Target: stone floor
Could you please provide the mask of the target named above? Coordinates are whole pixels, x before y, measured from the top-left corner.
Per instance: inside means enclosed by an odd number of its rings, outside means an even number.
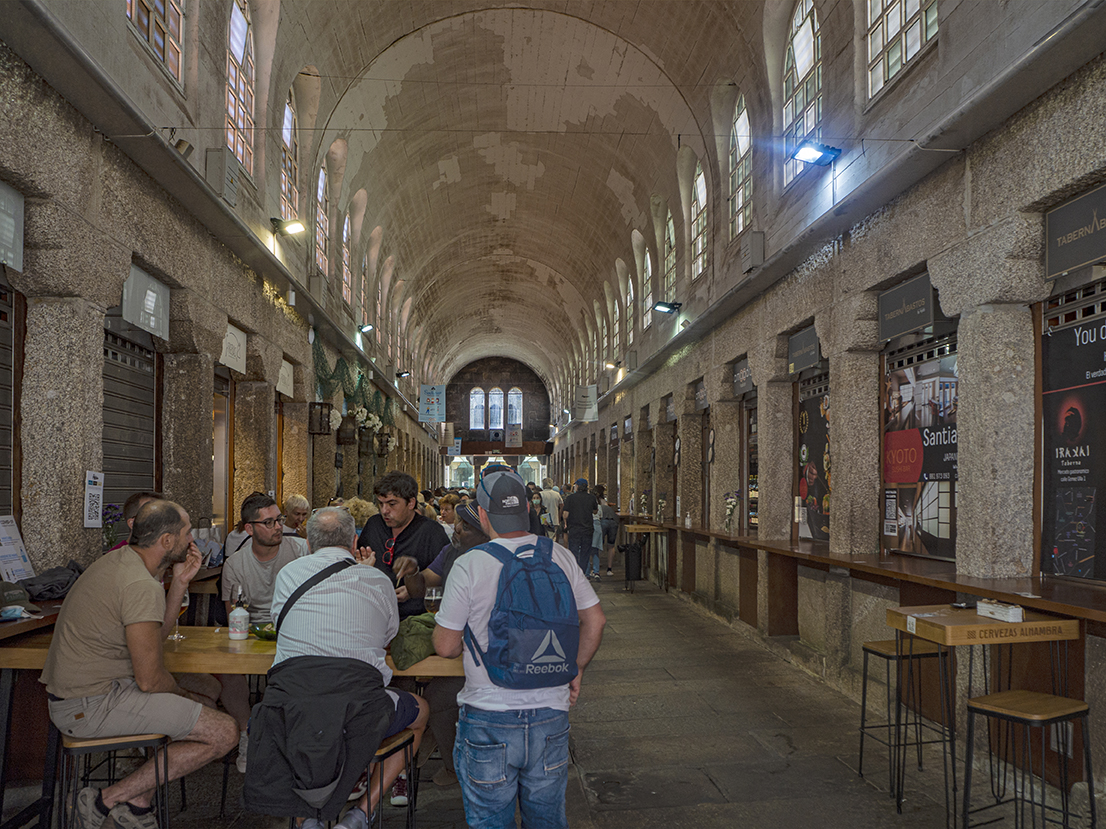
[[[709,616],[696,607],[643,581],[631,595],[611,578],[597,586],[609,621],[600,651],[585,674],[582,695],[572,714],[572,767],[567,794],[569,825],[602,829],[748,827],[944,827],[940,754],[929,757],[924,773],[909,769],[905,812],[899,816],[887,792],[886,753],[871,748],[867,780],[855,774],[859,706],[763,647],[758,641]],[[173,829],[276,829],[287,822],[245,812],[237,805],[242,779],[232,768],[226,817],[218,817],[222,766],[216,765],[187,778],[188,809],[179,813],[179,788],[173,787]],[[459,787],[438,788],[429,780],[441,762],[431,759],[423,768],[417,823],[424,829],[465,826]],[[384,824],[401,827],[402,810],[386,807]],[[5,817],[17,808],[23,790],[8,794]]]

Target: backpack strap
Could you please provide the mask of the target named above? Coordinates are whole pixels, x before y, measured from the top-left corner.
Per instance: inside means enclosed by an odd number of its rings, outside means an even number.
[[[308,590],[333,575],[357,563],[352,559],[344,559],[330,565],[312,576],[304,582],[293,592],[285,603],[277,620],[275,629],[278,636],[282,624],[290,609]]]

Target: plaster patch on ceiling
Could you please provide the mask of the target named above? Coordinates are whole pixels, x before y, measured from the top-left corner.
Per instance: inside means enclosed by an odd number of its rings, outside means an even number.
[[[628,225],[633,225],[638,214],[636,203],[634,197],[634,185],[633,181],[612,168],[609,172],[606,184],[608,188],[620,202],[622,215]]]
[[[459,183],[461,179],[460,163],[458,157],[454,155],[438,161],[439,179],[432,184],[433,189],[438,189],[441,185]]]
[[[536,180],[544,174],[545,166],[540,160],[532,164],[525,161],[519,143],[515,142],[501,143],[501,134],[493,132],[474,137],[473,145],[484,159],[493,166],[496,175],[505,181],[530,191],[534,190]]]
[[[594,70],[587,62],[585,58],[582,58],[576,68],[576,72],[579,76],[589,80],[593,78],[594,74]]]
[[[508,220],[515,210],[517,198],[515,192],[492,192],[490,195],[490,204],[485,207],[486,211],[496,217],[502,220]]]

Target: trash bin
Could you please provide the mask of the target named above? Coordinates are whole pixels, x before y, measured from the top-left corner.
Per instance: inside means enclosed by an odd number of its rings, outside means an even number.
[[[626,586],[633,593],[633,583],[642,578],[641,572],[642,556],[642,544],[635,542],[623,546],[625,566],[625,574]]]

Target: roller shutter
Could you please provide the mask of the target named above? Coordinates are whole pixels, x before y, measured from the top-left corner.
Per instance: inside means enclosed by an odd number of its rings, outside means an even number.
[[[109,330],[105,330],[103,375],[104,395],[102,443],[105,480],[104,503],[121,505],[135,491],[154,491],[155,485],[155,354],[149,347],[124,338]],[[124,524],[120,529],[123,538],[127,531]]]

